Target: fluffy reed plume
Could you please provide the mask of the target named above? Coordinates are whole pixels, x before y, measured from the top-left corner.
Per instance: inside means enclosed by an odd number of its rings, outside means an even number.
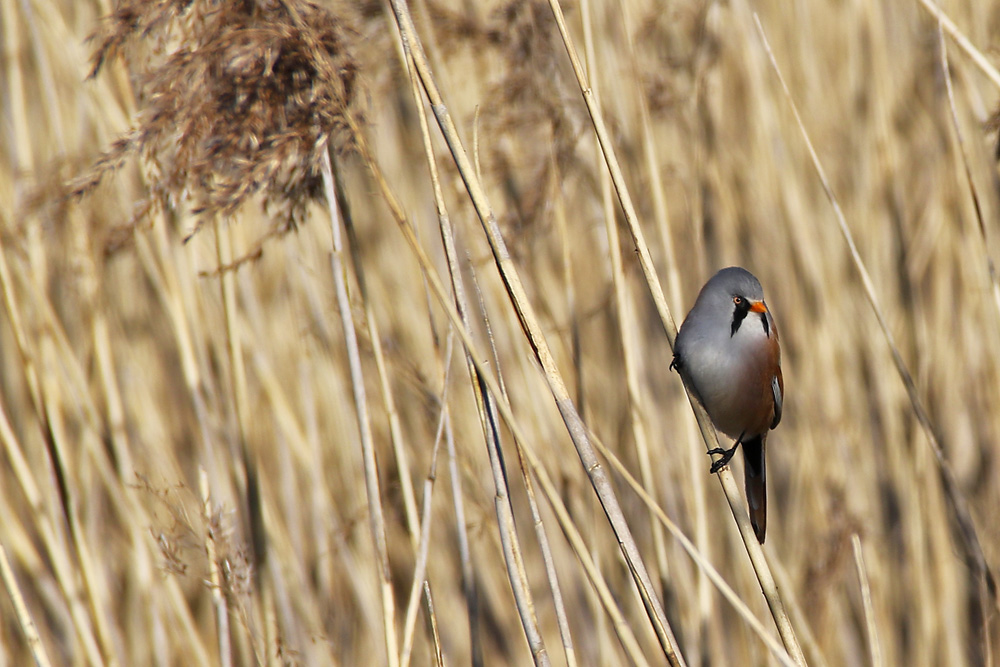
[[[310,2],[224,2],[177,0],[154,2],[131,0],[120,4],[92,38],[96,45],[89,77],[96,77],[108,61],[120,56],[140,64],[132,68],[138,108],[135,126],[107,150],[92,170],[74,183],[72,194],[85,195],[126,158],[140,156],[150,181],[150,198],[137,207],[145,217],[158,205],[172,205],[190,196],[193,213],[204,218],[215,215],[232,216],[252,195],[262,194],[264,208],[279,230],[291,229],[303,220],[308,203],[323,194],[318,159],[331,142],[339,151],[351,143],[343,114],[354,113],[358,94],[358,65],[351,52],[356,35],[343,15],[335,16],[326,8]]]

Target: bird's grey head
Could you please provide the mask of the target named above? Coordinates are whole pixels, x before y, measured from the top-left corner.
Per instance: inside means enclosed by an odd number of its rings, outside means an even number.
[[[770,335],[770,324],[768,320],[762,287],[758,279],[748,271],[740,267],[728,267],[717,272],[705,285],[700,292],[693,309],[707,316],[719,318],[718,326],[726,325],[731,337],[735,336],[749,316],[759,315],[765,335]]]

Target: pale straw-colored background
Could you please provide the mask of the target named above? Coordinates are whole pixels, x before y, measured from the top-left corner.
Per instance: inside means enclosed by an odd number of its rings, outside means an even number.
[[[327,207],[320,204],[297,230],[265,241],[261,256],[220,278],[216,268],[252,251],[274,225],[255,202],[183,243],[198,221],[184,195],[134,228],[124,227],[158,175],[148,162],[132,159],[87,197],[56,202],[60,182],[82,173],[132,123],[147,45],[141,39],[87,82],[92,34],[109,1],[11,0],[0,3],[0,202],[4,305],[0,318],[0,542],[6,559],[0,607],[0,665],[30,662],[32,625],[51,664],[252,664],[276,653],[288,664],[387,664],[384,594],[392,592],[396,644],[402,648],[435,435],[442,432],[430,503],[426,575],[446,664],[469,664],[478,635],[485,665],[527,664],[531,659],[504,566],[488,458],[461,346],[364,162],[350,150],[338,160],[357,237],[346,239],[348,284],[377,463],[391,587],[380,590],[352,377],[330,261],[332,239]],[[674,318],[680,323],[702,283],[721,266],[741,264],[759,277],[781,332],[786,397],[783,421],[768,442],[770,510],[766,550],[809,664],[982,665],[1000,650],[998,604],[968,554],[939,469],[752,18],[756,10],[869,273],[878,301],[939,442],[991,573],[1000,562],[1000,310],[989,270],[999,251],[996,133],[987,123],[998,104],[998,84],[947,34],[957,128],[949,106],[936,20],[919,0],[794,2],[581,0],[563,4],[576,48],[585,53],[584,15],[592,22],[593,84]],[[639,476],[645,459],[650,492],[772,635],[776,633],[720,486],[713,477],[627,232],[619,225],[620,275],[613,273],[607,225],[622,221],[586,109],[547,2],[413,0],[411,8],[447,105],[479,168],[507,244],[568,387],[589,428]],[[614,539],[507,297],[464,187],[431,116],[432,141],[471,303],[477,278],[499,357],[480,359],[502,375],[519,428],[540,458],[650,664],[663,659]],[[348,32],[361,92],[356,106],[374,156],[441,276],[447,275],[417,112],[388,3],[326,3]],[[688,665],[776,664],[772,653],[617,474],[612,479]],[[543,494],[536,493],[580,665],[626,664],[626,653]],[[502,439],[522,556],[542,638],[553,664],[565,664],[555,610],[510,429]],[[962,37],[997,64],[1000,2],[943,2]],[[252,568],[240,443],[257,463],[270,559],[263,574]],[[434,664],[428,606],[419,604],[413,635],[413,664]],[[462,591],[461,541],[479,593],[476,618]],[[958,138],[962,137],[982,214],[981,230]],[[480,309],[473,305],[478,350],[489,350]],[[65,506],[54,475],[54,456],[66,474]],[[392,440],[387,395],[395,404],[398,442]],[[281,643],[267,631],[269,609]]]

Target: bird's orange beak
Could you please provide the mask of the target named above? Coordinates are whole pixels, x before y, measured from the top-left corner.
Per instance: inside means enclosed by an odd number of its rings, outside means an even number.
[[[759,313],[763,313],[767,312],[767,307],[763,301],[753,301],[749,309],[752,312]]]

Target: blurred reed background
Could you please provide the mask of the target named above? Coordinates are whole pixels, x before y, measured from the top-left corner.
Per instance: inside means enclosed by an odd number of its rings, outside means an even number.
[[[2,402],[0,664],[209,664],[398,664],[411,635],[413,664],[526,664],[533,659],[512,594],[498,528],[496,489],[462,346],[383,196],[379,169],[446,285],[447,268],[418,112],[391,8],[381,2],[132,2],[115,11],[109,0],[0,2],[3,110],[0,137]],[[1000,316],[990,269],[998,252],[997,81],[946,35],[957,120],[951,118],[936,19],[921,1],[866,2],[580,0],[564,4],[571,35],[587,66],[673,316],[679,324],[703,282],[720,267],[740,264],[759,276],[781,332],[786,396],[784,420],[769,440],[770,521],[766,551],[809,664],[988,665],[1000,651],[997,594],[971,559],[946,486],[752,19],[757,11],[860,252],[992,573],[1000,561]],[[449,110],[470,150],[555,361],[587,425],[628,467],[773,636],[773,622],[697,430],[610,184],[592,124],[547,2],[411,0],[411,11]],[[515,314],[456,166],[431,115],[430,134],[482,362],[501,374],[520,433],[545,468],[585,544],[574,549],[537,486],[534,495],[562,592],[573,650],[565,649],[512,433],[500,429],[513,514],[540,638],[553,665],[664,660],[618,547]],[[687,665],[778,664],[775,656],[617,473],[611,477]],[[253,114],[212,117],[255,84],[240,80],[229,92],[199,88],[227,67],[267,61],[259,77],[287,75],[297,94],[258,101],[287,133],[261,147]],[[1000,2],[941,2],[962,37],[996,63]],[[319,139],[335,147],[343,241],[349,305],[338,307],[329,206],[322,198]],[[630,655],[581,565],[581,553],[594,561],[639,648]],[[379,486],[367,485],[357,398],[363,387]],[[324,73],[310,58],[329,63],[341,86],[325,98],[301,72]],[[407,611],[426,530],[426,593]],[[202,37],[221,25],[247,28],[212,53]],[[280,112],[310,106],[319,136]],[[956,132],[962,136],[984,226],[978,220]],[[359,365],[353,372],[344,323],[356,330]],[[101,45],[111,48],[96,78],[85,80]],[[105,154],[114,174],[92,168]],[[190,49],[187,70],[175,58]]]

